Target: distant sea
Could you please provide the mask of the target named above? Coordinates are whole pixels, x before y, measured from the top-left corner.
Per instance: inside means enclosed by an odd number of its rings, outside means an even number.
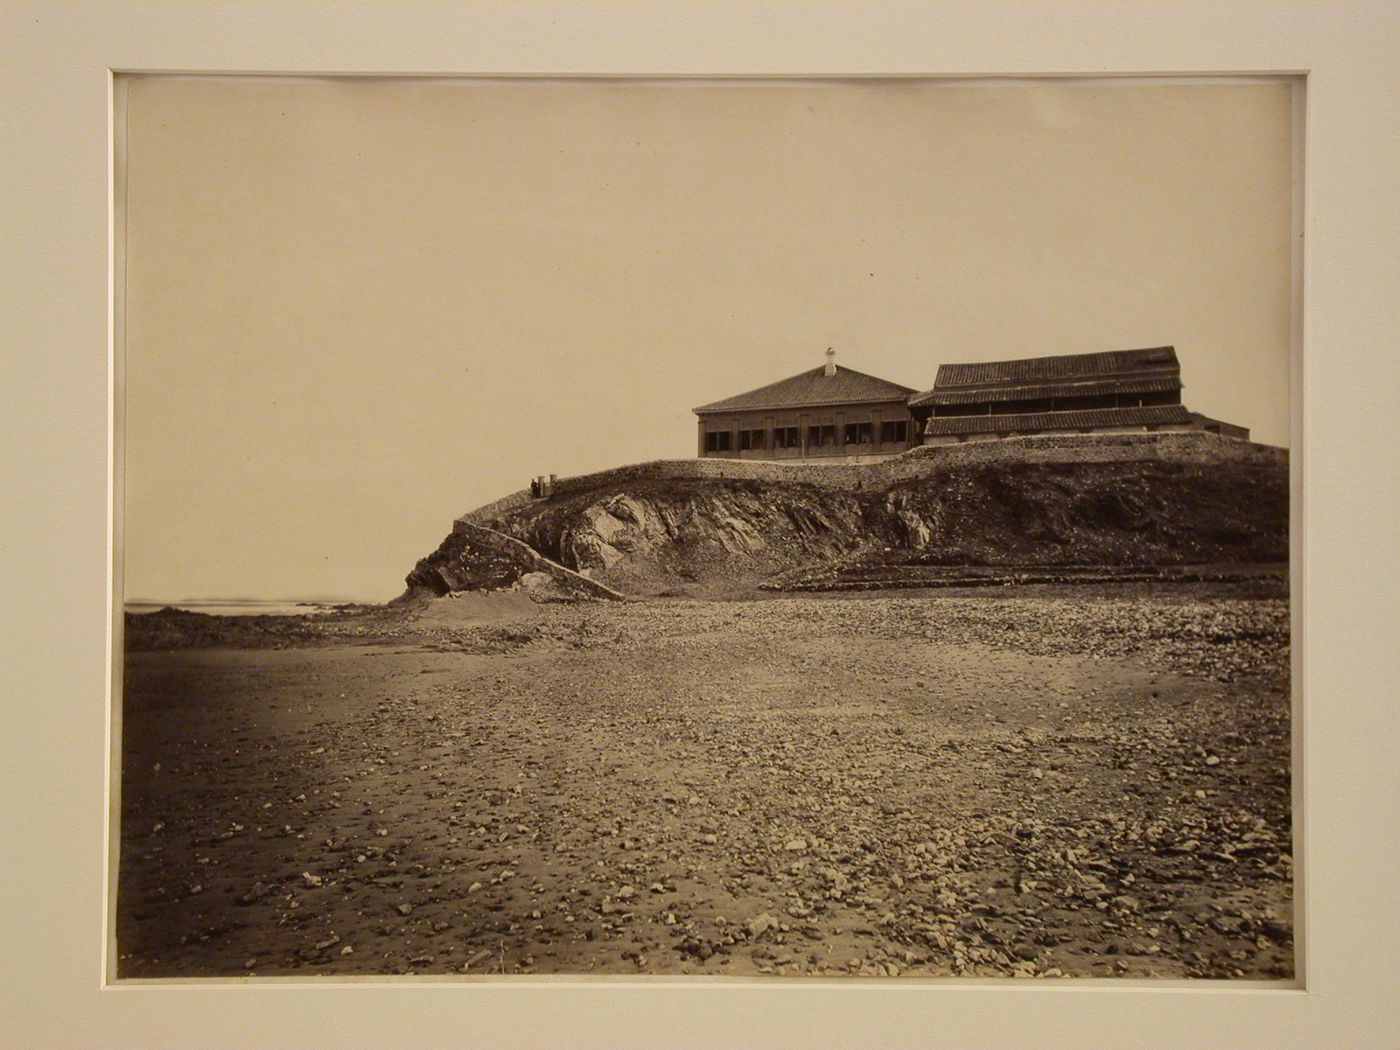
[[[328,611],[340,602],[329,600],[266,600],[244,599],[199,599],[160,602],[143,600],[126,602],[124,608],[126,612],[136,614],[150,613],[168,607],[204,614],[242,616],[306,614]]]

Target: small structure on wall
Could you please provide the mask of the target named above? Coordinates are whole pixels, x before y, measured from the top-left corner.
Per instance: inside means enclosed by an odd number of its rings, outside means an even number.
[[[899,453],[919,443],[907,401],[917,390],[835,364],[834,351],[828,348],[824,366],[694,409],[698,417],[698,453],[699,457],[777,460],[875,461]]]

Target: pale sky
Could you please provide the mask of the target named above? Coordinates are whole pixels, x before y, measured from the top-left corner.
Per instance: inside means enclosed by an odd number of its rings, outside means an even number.
[[[1250,427],[1256,441],[1287,445],[1289,412],[1291,104],[1286,84],[996,86],[925,82],[649,83],[140,78],[129,82],[126,133],[126,357],[125,592],[128,599],[219,597],[391,599],[460,513],[525,486],[536,473],[575,474],[641,460],[695,455],[694,407],[819,365],[831,345],[840,364],[924,390],[940,364],[1175,344],[1188,408]]]

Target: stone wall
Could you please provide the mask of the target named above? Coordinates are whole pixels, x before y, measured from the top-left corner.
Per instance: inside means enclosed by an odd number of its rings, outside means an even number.
[[[533,497],[527,487],[459,516],[456,522],[467,524],[484,522],[532,501]]]
[[[1223,460],[1287,462],[1288,450],[1198,431],[1083,435],[1041,435],[915,448],[904,454],[870,464],[806,463],[719,459],[661,460],[629,465],[589,474],[556,479],[554,495],[567,495],[640,479],[717,479],[760,480],[805,484],[851,492],[886,487],[897,482],[930,475],[950,467],[977,465],[1010,461],[1037,462],[1123,462],[1161,460],[1206,462]],[[477,509],[457,520],[466,523],[481,523],[532,501],[528,488]]]

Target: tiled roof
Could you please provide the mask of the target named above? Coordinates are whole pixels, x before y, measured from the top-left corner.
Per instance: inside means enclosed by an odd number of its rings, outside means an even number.
[[[1179,378],[1164,375],[1154,377],[1121,379],[1096,377],[1091,379],[1047,384],[943,390],[937,387],[910,400],[910,407],[922,407],[1002,401],[1030,400],[1057,397],[1077,397],[1121,393],[1126,394],[1173,391],[1182,388]]]
[[[711,413],[761,409],[793,408],[841,403],[855,403],[885,401],[904,401],[917,390],[837,365],[834,376],[827,376],[823,366],[738,395],[694,408],[695,413]]]
[[[1181,405],[1156,406],[1063,411],[1040,413],[931,417],[925,433],[942,436],[984,433],[1061,430],[1111,426],[1134,426],[1191,423],[1191,414]]]
[[[1179,365],[1173,346],[1153,348],[963,364],[941,365],[936,375],[934,391],[955,387],[1050,382],[1081,378],[1150,374],[1179,375]]]

